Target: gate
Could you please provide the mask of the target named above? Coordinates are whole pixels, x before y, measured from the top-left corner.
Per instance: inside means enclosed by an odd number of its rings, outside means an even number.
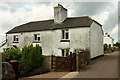
[[[51,67],[53,71],[75,71],[76,69],[76,53],[70,53],[70,55],[65,57],[59,56],[53,56],[52,54],[51,61]]]

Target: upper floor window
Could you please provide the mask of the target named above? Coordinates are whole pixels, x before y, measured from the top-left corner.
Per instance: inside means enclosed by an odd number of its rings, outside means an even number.
[[[69,30],[68,29],[66,30],[62,30],[62,39],[69,39]]]
[[[36,41],[40,41],[40,34],[35,34],[34,37],[35,42]]]
[[[13,42],[18,42],[19,40],[18,35],[14,35],[13,38]]]

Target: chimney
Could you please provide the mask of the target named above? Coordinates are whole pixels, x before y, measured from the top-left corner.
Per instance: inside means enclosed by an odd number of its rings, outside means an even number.
[[[62,5],[58,4],[58,6],[55,6],[54,9],[54,22],[57,23],[62,23],[67,17],[67,9],[65,9]]]

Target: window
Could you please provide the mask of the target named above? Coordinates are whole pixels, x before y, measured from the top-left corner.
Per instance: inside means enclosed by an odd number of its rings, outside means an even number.
[[[13,42],[18,42],[19,40],[18,35],[14,35],[13,38]]]
[[[65,49],[62,49],[62,56],[64,56],[64,57],[69,55],[69,53],[66,53]]]
[[[62,49],[62,56],[64,56],[65,52],[64,54],[64,49]]]
[[[66,30],[62,30],[62,39],[69,39],[69,33],[68,29]]]
[[[40,34],[35,34],[34,37],[35,41],[40,41]]]

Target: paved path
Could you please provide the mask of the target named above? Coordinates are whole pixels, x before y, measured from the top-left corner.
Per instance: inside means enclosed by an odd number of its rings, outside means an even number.
[[[64,76],[70,72],[48,72],[48,73],[37,75],[32,76],[23,78],[18,79],[21,80],[37,80],[38,79],[39,80],[41,78],[57,78],[55,79],[60,78]]]
[[[92,62],[92,64],[87,66],[85,70],[80,71],[78,75],[75,77],[73,78],[118,78],[118,52],[113,52],[115,53],[108,54],[99,58],[98,58]]]

